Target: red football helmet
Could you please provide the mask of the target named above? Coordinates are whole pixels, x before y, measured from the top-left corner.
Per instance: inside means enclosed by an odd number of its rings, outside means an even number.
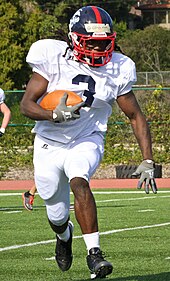
[[[102,66],[108,63],[111,59],[114,48],[114,44],[116,36],[116,34],[113,30],[113,25],[112,20],[110,16],[106,11],[101,8],[94,6],[87,6],[79,9],[73,16],[70,20],[69,29],[69,38],[70,36],[73,52],[75,57],[80,61],[94,67]],[[97,44],[102,45],[102,50],[98,50],[94,48],[88,48],[89,44],[97,46]]]

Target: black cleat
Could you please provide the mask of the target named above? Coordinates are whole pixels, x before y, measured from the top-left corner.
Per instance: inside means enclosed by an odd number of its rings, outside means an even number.
[[[62,271],[67,271],[71,267],[73,258],[72,251],[72,237],[73,229],[74,227],[72,222],[70,220],[68,224],[68,225],[70,229],[70,237],[68,241],[66,242],[65,242],[61,240],[57,237],[56,248],[55,252],[56,254],[55,258],[57,263],[59,267]]]
[[[91,250],[90,248],[89,254],[87,257],[87,264],[89,268],[91,275],[91,279],[101,278],[105,278],[108,275],[112,273],[113,268],[112,264],[104,259],[102,252],[99,248],[92,248]]]

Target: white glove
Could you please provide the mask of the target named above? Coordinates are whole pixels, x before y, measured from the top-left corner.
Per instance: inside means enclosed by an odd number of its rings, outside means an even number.
[[[138,182],[137,188],[140,189],[142,188],[143,182],[144,184],[144,188],[146,193],[148,194],[149,192],[149,187],[150,185],[152,190],[156,195],[157,191],[157,188],[156,183],[154,177],[155,164],[154,161],[150,160],[144,160],[138,167],[135,172],[130,176],[133,178],[138,178],[136,177],[140,176],[140,178]]]
[[[0,137],[2,137],[3,136],[5,132],[5,128],[0,128]]]

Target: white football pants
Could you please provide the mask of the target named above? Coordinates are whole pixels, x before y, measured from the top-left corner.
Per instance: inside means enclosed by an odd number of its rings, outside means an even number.
[[[91,176],[93,175],[102,158],[104,149],[103,137],[98,134],[94,134],[89,137],[78,139],[66,144],[54,142],[43,138],[36,135],[34,143],[34,160],[33,158],[34,168],[35,184],[40,197],[44,200],[46,207],[48,219],[55,225],[59,226],[65,223],[69,217],[70,199],[70,190],[69,181],[75,177],[81,177],[89,181]]]

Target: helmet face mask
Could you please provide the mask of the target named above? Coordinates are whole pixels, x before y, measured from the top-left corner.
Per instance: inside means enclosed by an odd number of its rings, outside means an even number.
[[[114,42],[116,37],[116,33],[113,30],[112,24],[112,20],[107,12],[100,8],[92,6],[87,6],[80,9],[75,13],[70,21],[69,30],[70,30],[69,35],[71,42],[74,55],[77,60],[94,67],[102,66],[108,63],[111,59],[114,48]]]
[[[79,34],[73,33],[71,33],[70,36],[72,40],[73,50],[73,52],[76,58],[80,61],[91,66],[101,66],[106,64],[110,61],[114,47],[115,33],[112,35],[106,37],[102,37],[102,41],[101,42],[101,37],[96,37],[94,38],[90,36],[84,36]],[[100,43],[105,41],[106,42],[105,46],[106,45],[105,49],[101,51],[88,49],[88,44],[90,40],[91,45],[93,40],[94,41],[94,45],[97,45],[98,42]]]

